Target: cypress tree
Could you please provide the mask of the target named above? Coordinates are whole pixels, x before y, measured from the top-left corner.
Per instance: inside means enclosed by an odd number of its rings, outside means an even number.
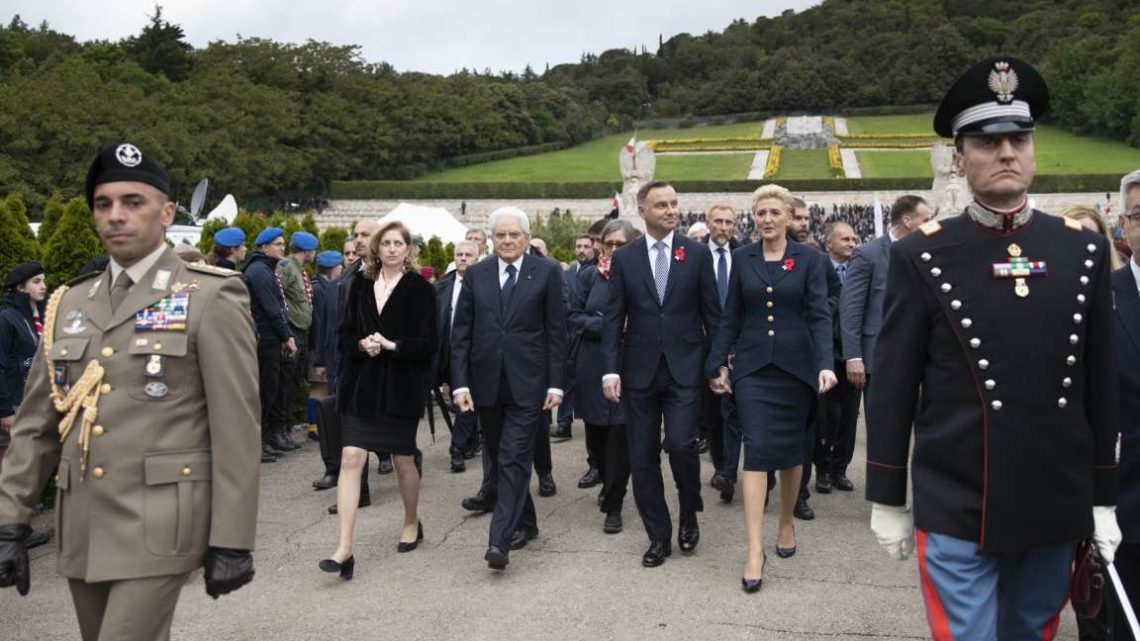
[[[213,246],[213,239],[215,234],[220,230],[228,226],[225,220],[219,219],[208,220],[203,226],[202,225],[200,239],[196,246],[203,255],[209,253]]]
[[[27,216],[25,203],[21,194],[17,192],[12,192],[5,200],[5,205],[7,206],[9,214],[14,220],[18,227],[19,233],[25,238],[35,244],[36,240],[35,232],[32,231],[29,220]]]
[[[93,218],[83,198],[77,197],[68,202],[63,214],[55,231],[45,247],[44,256],[44,264],[48,289],[53,289],[77,276],[81,267],[94,257],[105,255],[105,250],[95,230]]]
[[[11,269],[22,263],[39,259],[38,247],[34,240],[30,240],[21,233],[18,228],[22,223],[26,227],[26,217],[23,223],[17,222],[17,216],[13,215],[11,199],[0,202],[0,239],[4,239],[0,243],[0,275],[6,276]]]
[[[322,251],[331,250],[342,252],[345,244],[348,238],[348,231],[340,227],[328,227],[319,235],[320,243],[320,248]]]
[[[60,192],[55,190],[45,205],[43,219],[38,231],[38,241],[41,246],[46,246],[58,224],[65,210],[65,202]]]

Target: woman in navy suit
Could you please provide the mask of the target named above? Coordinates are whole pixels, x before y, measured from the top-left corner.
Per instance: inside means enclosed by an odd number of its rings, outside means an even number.
[[[600,498],[600,508],[606,515],[602,531],[611,534],[620,532],[623,526],[621,510],[631,472],[625,425],[626,419],[620,403],[614,403],[605,398],[598,382],[605,373],[601,343],[602,326],[605,307],[610,295],[610,268],[612,255],[615,250],[640,238],[641,234],[629,221],[615,220],[606,224],[601,233],[602,251],[597,265],[584,268],[579,275],[579,288],[570,304],[569,321],[571,330],[582,334],[575,362],[576,412],[585,422],[588,443],[603,477],[603,487]]]
[[[745,454],[742,481],[748,550],[742,585],[746,592],[754,592],[760,589],[765,559],[762,547],[763,514],[768,471],[780,471],[781,509],[776,551],[781,558],[791,557],[796,551],[793,512],[801,475],[808,416],[816,394],[825,392],[837,383],[833,368],[832,333],[824,254],[787,239],[786,230],[794,209],[793,194],[778,185],[764,185],[754,193],[752,212],[762,241],[735,250],[724,314],[705,367],[713,392],[735,394]]]

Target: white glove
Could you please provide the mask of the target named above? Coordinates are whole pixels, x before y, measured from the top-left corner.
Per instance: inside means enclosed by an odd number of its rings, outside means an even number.
[[[1115,515],[1115,506],[1093,506],[1094,533],[1093,538],[1102,559],[1107,563],[1113,563],[1115,551],[1122,541],[1122,534]]]
[[[913,526],[910,511],[904,506],[891,506],[872,502],[871,522],[870,527],[879,543],[893,560],[906,560],[914,548]]]

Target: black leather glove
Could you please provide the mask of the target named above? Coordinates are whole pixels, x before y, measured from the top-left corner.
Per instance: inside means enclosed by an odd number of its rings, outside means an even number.
[[[249,551],[218,548],[211,547],[207,552],[205,562],[205,579],[206,591],[209,596],[215,599],[238,589],[250,582],[254,576],[254,572],[252,555]]]
[[[0,588],[16,585],[18,593],[22,596],[28,595],[30,587],[30,576],[29,559],[25,543],[26,538],[32,533],[30,526],[23,524],[0,525]]]

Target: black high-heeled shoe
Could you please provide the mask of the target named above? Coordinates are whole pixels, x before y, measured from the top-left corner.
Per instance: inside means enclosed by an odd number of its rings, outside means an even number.
[[[789,548],[780,547],[777,542],[776,551],[778,557],[783,558],[789,558],[795,555],[797,548],[795,544]],[[795,532],[793,524],[793,537]]]
[[[759,591],[761,589],[763,577],[763,572],[766,565],[766,554],[763,554],[761,573],[761,577],[756,579],[750,579],[743,577],[741,578],[743,592],[752,593]]]
[[[330,573],[339,573],[341,579],[345,581],[351,580],[353,577],[355,563],[354,556],[350,556],[340,563],[330,558],[319,561],[319,567],[322,571]]]
[[[424,535],[423,531],[422,522],[417,522],[417,537],[415,542],[398,542],[397,549],[397,553],[404,553],[412,551],[418,547],[418,543],[424,539]]]

